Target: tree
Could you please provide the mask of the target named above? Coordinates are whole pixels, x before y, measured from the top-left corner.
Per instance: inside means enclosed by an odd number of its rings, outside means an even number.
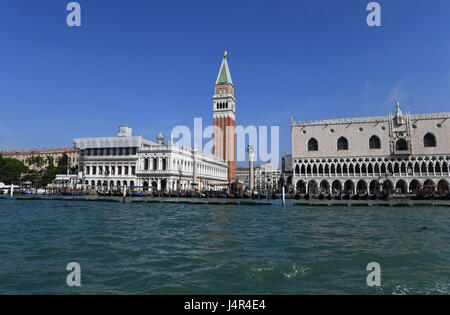
[[[26,158],[26,163],[31,166],[35,166],[37,169],[41,169],[45,163],[43,158],[39,156],[34,156],[27,159]]]
[[[52,165],[50,165],[46,170],[42,177],[41,182],[43,186],[47,186],[49,184],[53,182],[56,177],[57,174],[64,174],[66,171],[64,167],[55,167]]]
[[[21,180],[22,182],[29,181],[33,182],[41,179],[41,173],[34,170],[29,170],[26,174],[22,176]]]
[[[54,158],[51,156],[47,156],[47,161],[46,161],[48,166],[54,166]]]
[[[67,172],[67,167],[69,159],[67,155],[68,154],[64,154],[58,162],[58,164],[55,168],[53,161],[53,157],[47,157],[47,161],[48,165],[42,175],[41,180],[42,185],[45,186],[53,182],[56,177],[56,175],[62,174],[66,174]]]
[[[19,182],[22,176],[23,173],[24,175],[27,171],[28,173],[28,168],[20,161],[16,159],[12,159],[8,158],[6,159],[2,159],[2,161],[0,165],[0,181],[4,182],[6,184],[11,184],[11,182]]]
[[[58,167],[61,166],[63,166],[67,168],[68,164],[68,160],[69,160],[67,155],[65,152],[64,154],[61,158],[58,163]]]

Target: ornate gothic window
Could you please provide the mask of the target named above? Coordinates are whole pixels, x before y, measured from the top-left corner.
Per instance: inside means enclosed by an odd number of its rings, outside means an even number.
[[[427,133],[424,137],[424,147],[436,147],[436,139],[434,135],[430,133]]]
[[[348,140],[344,137],[342,137],[338,139],[337,144],[337,150],[348,150]]]
[[[369,139],[369,149],[381,149],[381,142],[379,137],[374,135]]]
[[[396,143],[396,150],[399,151],[406,151],[408,150],[408,146],[407,142],[403,139],[399,139]]]
[[[308,151],[318,151],[318,142],[315,138],[311,138],[308,142]]]

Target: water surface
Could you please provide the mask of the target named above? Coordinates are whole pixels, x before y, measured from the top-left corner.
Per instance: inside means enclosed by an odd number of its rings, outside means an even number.
[[[305,207],[289,205],[283,208],[279,203],[270,206],[99,203],[79,201],[34,201],[0,200],[0,294],[262,294],[450,294],[450,207]],[[66,284],[66,264],[77,261],[81,266],[82,284],[81,288],[69,288]],[[370,288],[366,286],[367,264],[372,261],[380,263],[382,270],[382,287]],[[426,225],[426,231],[414,232]]]

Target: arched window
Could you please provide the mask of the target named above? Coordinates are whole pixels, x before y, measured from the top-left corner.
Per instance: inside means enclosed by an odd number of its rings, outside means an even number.
[[[337,150],[348,150],[348,140],[344,137],[342,137],[338,139],[337,144]]]
[[[308,142],[308,151],[318,151],[318,142],[315,138],[311,138]]]
[[[379,137],[374,135],[369,139],[369,149],[381,149],[381,142]]]
[[[436,147],[436,138],[433,134],[429,133],[427,133],[424,137],[423,142],[424,140],[424,147]]]
[[[399,151],[406,151],[408,150],[408,146],[407,142],[403,139],[399,139],[396,143],[396,150]]]

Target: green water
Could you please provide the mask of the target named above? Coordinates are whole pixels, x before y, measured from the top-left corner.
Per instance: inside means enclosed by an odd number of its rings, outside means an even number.
[[[302,207],[289,205],[283,208],[279,203],[270,206],[100,203],[77,201],[34,201],[0,200],[0,294],[297,294],[450,294],[450,207]],[[78,262],[81,267],[81,288],[68,287],[66,283],[66,267],[69,262]],[[378,262],[381,266],[381,287],[371,289],[366,283],[368,262]],[[414,232],[425,226],[425,231]]]

